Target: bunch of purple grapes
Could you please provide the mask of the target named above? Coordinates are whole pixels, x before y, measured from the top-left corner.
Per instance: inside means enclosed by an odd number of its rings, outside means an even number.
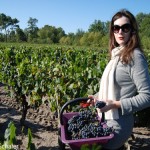
[[[96,108],[101,108],[105,106],[107,104],[103,101],[97,101],[95,105]]]
[[[88,108],[87,108],[80,111],[79,114],[75,115],[71,118],[68,121],[67,132],[69,136],[70,139],[75,140],[80,139],[84,139],[98,137],[109,136],[113,131],[114,130],[110,127],[104,127],[103,123],[102,123],[99,121],[97,116],[95,112]]]

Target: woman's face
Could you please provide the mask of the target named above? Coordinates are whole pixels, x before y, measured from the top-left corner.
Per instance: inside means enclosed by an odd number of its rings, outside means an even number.
[[[122,17],[114,21],[113,32],[114,30],[114,36],[116,41],[119,45],[120,46],[124,46],[128,41],[130,37],[131,33],[131,27],[130,22],[128,18],[124,16],[122,16]]]

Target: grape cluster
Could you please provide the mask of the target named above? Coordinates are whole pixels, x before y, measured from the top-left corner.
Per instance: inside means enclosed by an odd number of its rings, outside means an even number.
[[[109,127],[104,127],[102,123],[99,121],[97,116],[95,112],[92,112],[92,110],[88,108],[83,110],[82,110],[78,113],[80,114],[75,115],[71,118],[68,120],[67,133],[68,134],[70,139],[74,140],[81,139],[92,138],[96,137],[109,136],[113,131],[113,129]]]
[[[105,106],[107,104],[103,101],[96,101],[95,107],[97,108],[101,108]]]

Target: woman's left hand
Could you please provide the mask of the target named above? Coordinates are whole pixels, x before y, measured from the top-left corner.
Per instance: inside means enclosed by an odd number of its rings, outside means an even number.
[[[105,103],[106,101],[106,105],[100,109],[98,107],[97,109],[98,113],[106,112],[112,109],[117,109],[121,107],[120,101],[112,100],[106,100]]]

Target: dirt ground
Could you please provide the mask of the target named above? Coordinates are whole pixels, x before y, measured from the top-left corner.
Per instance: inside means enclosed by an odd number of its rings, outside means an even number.
[[[57,116],[53,113],[51,113],[49,107],[45,104],[41,105],[38,109],[31,109],[31,107],[28,111],[26,120],[25,125],[26,125],[23,129],[20,125],[21,112],[21,108],[20,104],[16,102],[16,100],[10,98],[4,88],[5,86],[2,84],[0,84],[0,139],[2,139],[6,128],[7,128],[9,121],[13,121],[16,127],[16,131],[17,139],[16,144],[13,146],[16,146],[16,150],[26,150],[28,143],[28,135],[27,137],[28,126],[31,130],[33,136],[32,141],[34,143],[37,150],[59,150],[58,141],[58,120]],[[126,144],[128,148],[126,149],[129,150],[150,150],[150,129],[149,129],[145,127],[137,127],[133,129],[133,132],[134,138],[131,137]]]

